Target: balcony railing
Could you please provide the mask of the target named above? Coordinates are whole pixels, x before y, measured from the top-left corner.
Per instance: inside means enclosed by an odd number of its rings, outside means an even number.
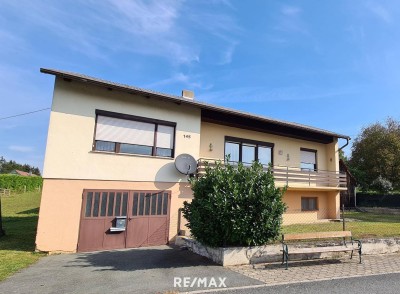
[[[272,169],[276,184],[281,185],[286,185],[290,187],[329,187],[346,188],[347,182],[346,174],[341,172],[321,170],[313,171],[315,170],[303,170],[299,167],[279,166],[273,166]],[[220,159],[213,159],[201,158],[198,160],[197,173],[199,177],[205,174],[206,161],[210,167],[215,166],[215,162]],[[268,170],[268,166],[264,166],[264,170]],[[231,162],[229,163],[235,165],[235,162]]]

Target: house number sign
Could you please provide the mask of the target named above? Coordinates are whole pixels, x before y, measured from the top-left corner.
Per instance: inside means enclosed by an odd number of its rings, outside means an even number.
[[[186,139],[190,139],[191,137],[191,135],[185,134],[182,136]]]

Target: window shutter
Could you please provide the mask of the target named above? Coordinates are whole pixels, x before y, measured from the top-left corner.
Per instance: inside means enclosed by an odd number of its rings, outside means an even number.
[[[301,162],[303,163],[316,164],[316,154],[315,152],[305,151],[302,150],[301,153]]]
[[[168,126],[158,125],[156,147],[169,149],[173,149],[173,143],[174,131],[174,127]]]
[[[154,140],[155,124],[133,121],[109,117],[99,115],[97,118],[96,135],[96,140],[105,141],[115,142],[138,145],[153,146]]]

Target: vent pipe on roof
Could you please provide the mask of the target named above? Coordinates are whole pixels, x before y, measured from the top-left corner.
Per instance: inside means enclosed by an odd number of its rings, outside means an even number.
[[[193,100],[194,98],[194,92],[189,90],[182,90],[182,97],[188,99]]]

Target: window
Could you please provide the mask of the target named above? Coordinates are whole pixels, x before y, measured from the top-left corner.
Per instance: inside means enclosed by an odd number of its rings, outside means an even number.
[[[252,162],[258,160],[261,164],[266,165],[272,163],[272,156],[273,148],[274,144],[265,142],[261,142],[243,139],[230,137],[225,137],[225,157],[229,155],[230,157],[229,162],[241,162],[245,165],[251,165]]]
[[[301,170],[310,171],[316,171],[317,169],[317,152],[318,151],[309,149],[302,148],[300,149],[301,157],[301,161],[300,166]]]
[[[102,111],[97,110],[94,150],[121,153],[168,157],[174,157],[174,147],[175,123],[167,122],[132,116]]]
[[[302,197],[301,200],[301,210],[304,211],[314,211],[318,210],[317,202],[317,198],[315,197]]]

